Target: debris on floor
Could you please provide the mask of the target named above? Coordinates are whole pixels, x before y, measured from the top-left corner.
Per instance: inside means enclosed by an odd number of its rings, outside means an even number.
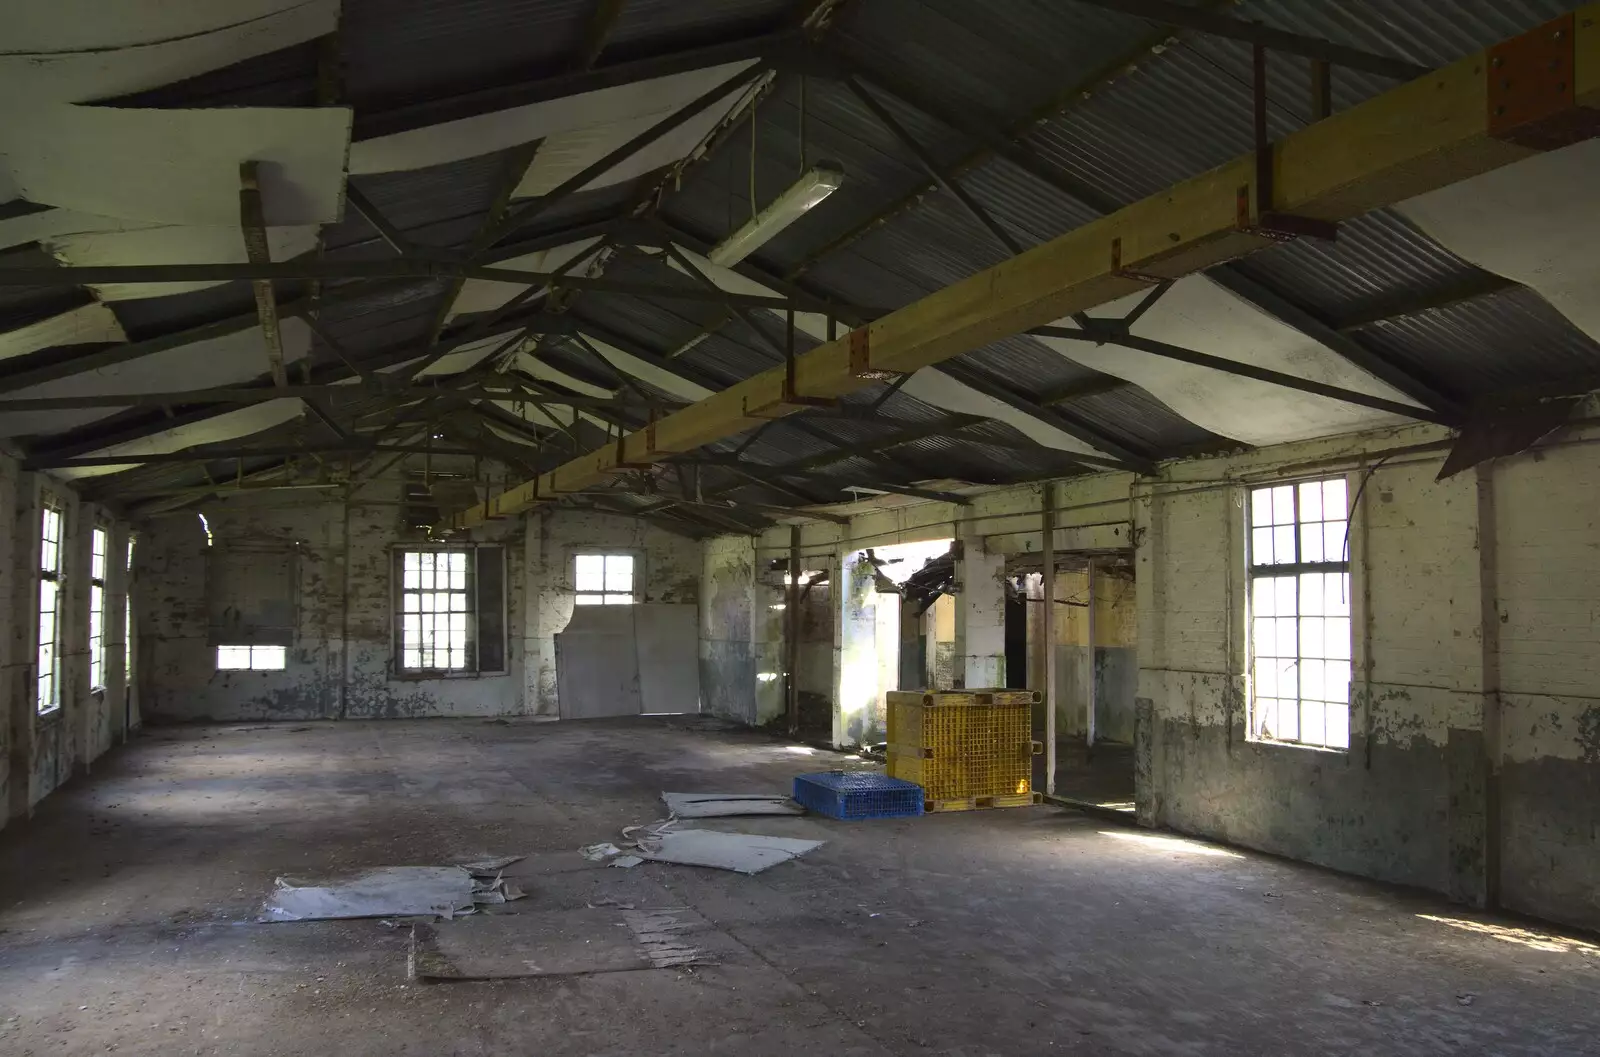
[[[475,886],[473,874],[457,866],[432,867],[382,867],[339,880],[311,883],[279,877],[257,920],[271,922],[424,915],[448,917],[473,911]]]
[[[598,862],[622,854],[622,849],[610,842],[603,842],[582,847],[579,852],[585,859]]]
[[[743,816],[750,815],[802,815],[806,810],[788,796],[758,793],[687,793],[663,792],[661,798],[673,817],[685,819],[694,818]]]
[[[608,864],[613,867],[627,869],[641,864],[645,860],[639,856],[630,854],[618,856]]]
[[[410,976],[418,980],[474,980],[590,974],[712,964],[705,951],[684,939],[684,935],[709,929],[709,924],[685,908],[641,909],[625,906],[603,906],[484,919],[473,917],[441,924],[414,923],[409,962]]]
[[[641,840],[637,855],[651,861],[718,868],[751,875],[810,852],[824,843],[820,841],[749,834],[688,829],[684,830],[664,830],[648,840]]]

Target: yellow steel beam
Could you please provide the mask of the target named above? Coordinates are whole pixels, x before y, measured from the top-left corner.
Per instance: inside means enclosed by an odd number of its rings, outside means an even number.
[[[519,512],[567,492],[593,487],[629,465],[644,464],[743,432],[771,418],[801,410],[786,397],[836,397],[867,385],[887,372],[913,372],[987,343],[1107,303],[1161,280],[1174,279],[1275,244],[1279,240],[1256,226],[1264,205],[1258,201],[1254,154],[1243,156],[958,282],[796,358],[792,388],[781,366],[745,380],[453,517],[458,529]],[[1600,3],[1590,3],[1564,17],[1296,132],[1272,146],[1273,212],[1314,220],[1341,221],[1507,165],[1545,149],[1600,133]]]

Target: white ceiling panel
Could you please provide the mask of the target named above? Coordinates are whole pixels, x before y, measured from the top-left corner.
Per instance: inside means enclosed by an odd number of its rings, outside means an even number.
[[[348,108],[222,108],[206,110],[122,109],[50,103],[11,108],[0,128],[0,169],[14,186],[14,194],[36,203],[107,216],[180,225],[238,226],[240,164],[248,159],[260,162],[264,214],[269,225],[319,224],[337,221],[341,215],[351,113]]]
[[[303,403],[298,399],[284,398],[242,408],[125,443],[86,453],[87,457],[129,457],[129,463],[105,466],[62,468],[50,471],[53,475],[70,479],[100,476],[134,468],[139,465],[138,456],[174,453],[193,446],[235,440],[279,426],[304,415]]]
[[[248,258],[241,229],[237,226],[163,226],[124,231],[93,231],[57,236],[46,241],[46,246],[62,264],[70,266],[116,266],[209,263],[248,263]],[[222,283],[207,281],[175,283],[135,283],[105,284],[91,287],[103,301],[116,301],[165,296],[208,288]],[[268,241],[273,261],[285,261],[316,248],[319,227],[311,225],[267,228]]]
[[[1398,207],[1401,213],[1443,246],[1480,267],[1534,289],[1590,337],[1600,340],[1600,211],[1594,195],[1600,184],[1600,140],[1591,139],[1556,151],[1538,154],[1518,163],[1415,198]]]
[[[338,27],[340,0],[286,3],[282,0],[229,0],[200,3],[173,3],[168,0],[72,0],[66,3],[46,3],[39,0],[0,0],[0,21],[7,29],[6,51],[0,54],[0,92],[4,97],[53,102],[87,102],[108,99],[163,86],[331,33]]]
[[[472,279],[463,283],[449,314],[449,320],[461,315],[493,311],[519,295],[527,288],[521,284]],[[600,242],[599,237],[581,240],[518,257],[495,262],[492,267],[537,272],[552,272],[584,254],[591,252]],[[574,269],[573,274],[582,274],[582,264]]]
[[[0,360],[28,354],[47,348],[85,344],[120,343],[128,341],[120,322],[108,306],[98,301],[0,334]]]
[[[653,113],[676,110],[757,61],[747,60],[594,91],[366,140],[351,145],[350,172],[356,174],[407,171],[466,159],[580,129],[600,127]]]

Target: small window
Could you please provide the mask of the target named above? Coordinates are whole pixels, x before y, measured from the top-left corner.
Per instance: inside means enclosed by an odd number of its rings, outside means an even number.
[[[90,690],[102,690],[106,687],[105,640],[106,618],[106,584],[109,544],[109,532],[103,527],[97,526],[91,532],[91,553],[88,643],[90,670]]]
[[[1256,488],[1250,490],[1249,581],[1251,690],[1250,731],[1255,738],[1342,750],[1349,745],[1349,700],[1352,648],[1346,480],[1335,478]]]
[[[634,559],[632,555],[610,554],[580,554],[575,557],[575,600],[577,605],[628,605],[634,603]]]
[[[62,595],[62,546],[64,519],[61,509],[52,499],[46,498],[42,511],[39,574],[39,599],[37,629],[37,711],[41,714],[55,711],[61,705],[60,614]]]
[[[496,545],[480,547],[397,551],[396,558],[398,581],[395,646],[397,670],[417,674],[440,673],[500,672],[505,670],[504,550]]]
[[[132,601],[133,591],[133,571],[136,537],[130,534],[126,542],[125,566],[127,574],[124,596],[124,625],[123,629],[124,665],[124,685],[131,688],[133,684],[134,652],[134,621]]]
[[[270,670],[284,670],[286,666],[286,648],[282,646],[260,645],[222,645],[217,647],[217,669],[224,671],[249,670],[265,671]]]

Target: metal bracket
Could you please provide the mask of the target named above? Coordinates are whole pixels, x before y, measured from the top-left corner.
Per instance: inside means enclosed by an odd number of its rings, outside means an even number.
[[[1157,285],[1171,281],[1168,277],[1160,276],[1125,268],[1122,264],[1122,238],[1113,238],[1111,244],[1111,273],[1116,276],[1151,285]]]
[[[796,370],[794,314],[792,308],[786,315],[785,371],[782,391],[778,401],[753,408],[749,407],[749,398],[745,398],[741,406],[741,417],[773,419],[783,417],[787,412],[779,410],[777,414],[767,414],[775,409],[801,409],[811,407],[835,407],[838,401],[832,398],[807,396],[797,394],[795,379]]]
[[[1310,237],[1332,242],[1337,239],[1338,225],[1333,222],[1274,210],[1275,180],[1273,145],[1268,136],[1267,103],[1268,78],[1267,49],[1259,43],[1253,47],[1253,77],[1252,90],[1255,167],[1255,192],[1253,213],[1250,186],[1241,186],[1236,193],[1236,225],[1242,231],[1277,241],[1292,241],[1301,237]]]
[[[864,324],[849,332],[849,374],[858,379],[868,381],[892,381],[902,376],[903,372],[875,368],[871,365],[870,350],[870,325]]]
[[[1494,138],[1544,152],[1600,135],[1600,110],[1579,106],[1576,101],[1575,70],[1577,24],[1575,13],[1570,12],[1535,29],[1490,48],[1487,75],[1487,130]]]
[[[652,469],[654,464],[649,462],[628,462],[625,453],[625,443],[627,434],[619,430],[615,445],[615,463],[610,469],[615,471]],[[655,441],[656,437],[656,414],[652,409],[651,417],[645,428],[646,448],[647,457],[656,451]]]

